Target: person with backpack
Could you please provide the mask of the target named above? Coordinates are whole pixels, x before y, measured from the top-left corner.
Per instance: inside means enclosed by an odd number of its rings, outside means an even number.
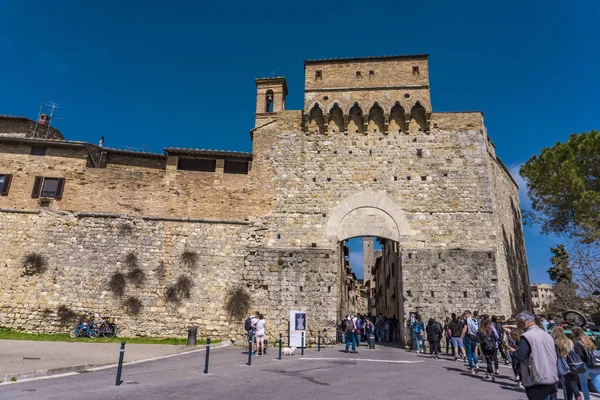
[[[474,318],[469,310],[464,311],[463,331],[462,336],[463,337],[466,350],[466,354],[471,374],[475,374],[477,369],[479,369],[478,361],[476,351],[477,353],[477,337],[479,329],[478,321]]]
[[[579,375],[579,378],[584,399],[586,400],[590,400],[590,394],[588,381],[591,377],[593,384],[596,388],[600,388],[600,356],[593,341],[586,335],[582,328],[578,326],[574,326],[571,330],[572,332],[575,351],[586,365],[585,371]],[[558,328],[556,325],[553,330]]]
[[[481,350],[485,358],[487,366],[487,374],[483,379],[495,382],[494,369],[494,359],[497,363],[497,357],[494,356],[497,352],[497,345],[498,337],[491,325],[491,321],[488,319],[482,319],[478,334],[478,341],[481,345]]]
[[[499,369],[498,350],[501,349],[503,332],[498,322],[498,318],[494,314],[491,318],[491,328],[497,339],[496,342],[496,351],[494,352],[494,356],[493,360],[494,364],[494,374],[499,376]]]
[[[439,359],[438,345],[442,332],[439,324],[435,323],[434,319],[430,318],[426,327],[427,339],[429,341],[431,358],[435,359]]]
[[[556,346],[557,358],[557,369],[562,382],[564,396],[564,400],[583,400],[578,387],[579,373],[585,371],[585,364],[578,355],[574,351],[574,343],[566,336],[562,327],[556,326],[550,334],[554,341]]]
[[[345,334],[346,335],[345,352],[347,353],[349,352],[350,344],[352,345],[352,353],[356,353],[356,342],[355,335],[356,327],[353,320],[356,319],[352,316],[347,316],[344,322]]]
[[[358,317],[352,316],[352,320],[354,324],[355,328],[355,336],[356,348],[360,346],[362,327],[362,322],[360,318],[361,317]]]
[[[416,339],[417,351],[417,353],[419,353],[423,350],[424,352],[424,335],[425,327],[420,315],[417,315],[412,325],[412,331]]]
[[[524,331],[519,342],[518,350],[513,348],[509,349],[511,355],[516,361],[520,363],[520,369],[522,382],[525,387],[526,394],[529,400],[556,400],[558,387],[557,358],[554,341],[550,335],[536,325],[534,315],[528,311],[523,311],[516,316],[517,327]]]
[[[462,338],[464,325],[462,321],[458,320],[456,313],[452,313],[451,318],[452,318],[448,326],[450,331],[454,357],[454,361],[458,361],[459,354],[463,359],[463,361],[466,361],[466,353],[463,344],[463,340]]]
[[[259,321],[258,316],[259,312],[258,311],[249,316],[245,321],[245,329],[248,334],[248,341],[253,343],[252,348],[253,348],[252,352],[255,356],[257,352],[256,331],[256,323]]]

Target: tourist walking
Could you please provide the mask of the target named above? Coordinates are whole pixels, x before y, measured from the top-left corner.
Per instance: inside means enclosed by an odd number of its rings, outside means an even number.
[[[371,337],[374,333],[374,326],[372,322],[370,317],[366,317],[365,328],[365,332],[367,344],[370,349],[372,345],[371,341]]]
[[[427,339],[429,343],[430,347],[430,352],[431,358],[439,359],[439,352],[438,345],[442,332],[440,328],[439,324],[435,323],[434,319],[430,318],[426,327]]]
[[[514,379],[518,384],[519,389],[523,387],[521,380],[521,375],[519,362],[517,362],[515,358],[511,356],[508,350],[509,348],[518,349],[518,347],[523,331],[509,322],[509,325],[504,325],[504,330],[506,331],[507,343],[507,351],[511,364],[514,375]]]
[[[384,319],[381,313],[379,313],[377,317],[375,322],[376,334],[378,342],[381,343],[383,339],[383,335]]]
[[[417,353],[419,353],[424,350],[424,332],[425,330],[424,323],[422,320],[420,315],[417,315],[415,320],[412,325],[412,331],[415,337],[416,341],[417,349]]]
[[[561,373],[561,368],[558,368],[559,376],[562,382],[564,398],[564,400],[582,400],[582,397],[578,387],[579,378],[578,374],[574,373],[570,370],[569,359],[573,359],[574,346],[573,342],[566,336],[562,327],[558,326],[551,331],[550,335],[554,340],[556,347],[557,356],[560,359],[558,363],[559,366],[563,365],[563,370]],[[581,362],[581,358],[577,354],[577,360]]]
[[[390,319],[388,318],[386,318],[384,322],[384,334],[385,340],[386,342],[390,342]]]
[[[451,319],[450,317],[446,317],[444,323],[442,336],[444,337],[445,341],[446,355],[450,355],[449,351],[451,347],[452,348],[452,352],[454,355],[454,347],[452,346],[451,335],[451,330],[449,326]]]
[[[466,354],[463,343],[463,331],[464,325],[462,321],[458,320],[456,313],[452,313],[452,318],[449,324],[454,357],[454,360],[457,361],[459,356],[463,358],[463,361],[466,361]]]
[[[347,316],[344,323],[345,333],[346,336],[345,351],[347,354],[349,352],[350,344],[352,347],[352,353],[356,353],[356,340],[355,333],[356,327],[354,321],[355,318],[352,316]]]
[[[266,322],[264,318],[263,314],[259,313],[257,318],[259,319],[256,323],[256,337],[258,353],[259,357],[263,355],[265,351],[264,342],[265,344],[266,328]]]
[[[481,350],[485,358],[487,366],[487,373],[484,379],[495,382],[494,369],[494,359],[497,364],[497,345],[498,337],[491,325],[491,321],[488,319],[483,319],[478,333],[478,342],[481,343]],[[496,366],[496,372],[497,370],[497,365]]]
[[[463,330],[463,338],[466,351],[467,360],[469,365],[470,372],[474,375],[479,367],[478,362],[476,351],[477,351],[477,337],[479,329],[478,322],[476,319],[474,319],[470,311],[466,310],[464,313]]]
[[[593,368],[592,366],[593,360],[590,358],[596,355],[596,346],[580,327],[574,326],[572,329],[573,340],[574,344],[574,350],[586,364],[585,372],[579,374],[579,378],[584,399],[586,400],[590,400],[590,394],[588,381],[591,377],[592,382],[597,389],[600,388],[600,368]],[[559,328],[556,325],[553,330]]]
[[[520,341],[518,349],[510,348],[511,357],[520,363],[520,367],[522,382],[525,387],[526,394],[529,400],[557,400],[557,384],[558,380],[557,365],[557,356],[554,341],[550,335],[535,324],[535,318],[532,313],[525,311],[518,314],[516,317],[517,326],[524,331]]]

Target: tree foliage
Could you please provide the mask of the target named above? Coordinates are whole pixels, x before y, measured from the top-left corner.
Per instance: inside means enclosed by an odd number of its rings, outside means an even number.
[[[562,243],[556,247],[552,247],[550,248],[553,255],[550,259],[553,266],[547,271],[549,274],[551,280],[555,282],[572,282],[573,274],[572,269],[571,271],[569,254]]]
[[[572,134],[566,142],[556,144],[549,148],[544,148],[539,155],[534,155],[521,167],[520,174],[528,180],[529,195],[538,222],[540,222],[544,233],[554,233],[573,237],[585,243],[589,243],[600,240],[600,132],[593,130],[586,133]]]

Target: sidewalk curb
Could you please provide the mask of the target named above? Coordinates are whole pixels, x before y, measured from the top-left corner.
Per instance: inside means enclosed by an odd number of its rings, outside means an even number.
[[[3,381],[0,385],[12,384],[37,380],[61,377],[75,375],[84,372],[90,372],[113,368],[117,368],[118,364],[86,364],[67,367],[56,368],[16,374],[5,374],[1,377]],[[206,345],[199,345],[198,348],[185,349],[182,351],[172,354],[126,362],[123,365],[131,365],[169,358],[176,357],[182,355],[206,351]],[[225,341],[209,346],[213,349],[228,347],[232,344],[231,341]],[[17,379],[12,382],[11,379]]]

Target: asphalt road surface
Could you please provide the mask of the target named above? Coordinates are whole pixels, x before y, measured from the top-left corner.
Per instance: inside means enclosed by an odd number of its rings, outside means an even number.
[[[253,358],[251,366],[246,365],[247,359],[243,349],[234,347],[215,349],[210,353],[209,375],[204,374],[204,353],[184,354],[171,358],[124,366],[121,386],[115,386],[116,367],[42,380],[28,381],[0,385],[0,399],[54,399],[58,400],[81,399],[157,399],[215,399],[222,400],[255,398],[261,400],[296,400],[353,398],[360,399],[469,399],[500,399],[507,400],[526,399],[525,393],[512,380],[512,368],[502,366],[496,384],[483,380],[484,372],[471,376],[463,362],[454,362],[452,358],[443,356],[439,361],[392,347],[379,346],[373,351],[360,346],[358,354],[346,354],[341,347],[324,349],[320,352],[309,348],[302,357],[299,352],[280,361],[276,359],[277,350],[271,348],[268,355]]]

